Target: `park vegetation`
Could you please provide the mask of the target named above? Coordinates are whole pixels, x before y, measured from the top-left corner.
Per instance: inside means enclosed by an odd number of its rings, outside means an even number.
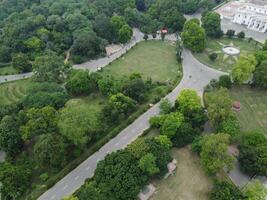
[[[134,73],[129,76],[118,77],[116,78],[111,75],[105,75],[100,72],[92,73],[86,70],[72,70],[60,59],[55,55],[56,60],[51,60],[45,55],[39,58],[35,61],[41,65],[33,63],[34,71],[33,82],[28,88],[24,97],[20,99],[18,103],[0,108],[0,148],[6,152],[7,157],[5,162],[0,165],[0,178],[3,185],[1,189],[2,194],[5,199],[13,199],[24,198],[25,192],[35,188],[36,181],[43,184],[50,179],[50,175],[59,173],[68,163],[76,159],[85,151],[103,138],[107,140],[106,136],[110,133],[114,136],[121,130],[120,125],[127,125],[129,116],[136,112],[136,117],[147,108],[147,102],[153,100],[154,96],[149,96],[153,90],[159,87],[162,83],[155,83],[150,79],[144,80],[140,74]],[[161,162],[156,159],[154,151],[158,151],[158,147],[152,147],[151,152],[147,152],[146,156],[133,165],[138,167],[136,171],[138,179],[144,172],[150,175],[158,174],[162,168]],[[99,112],[95,113],[88,109],[88,105],[84,104],[78,105],[69,101],[88,96],[101,96],[104,100],[99,108]],[[157,93],[155,99],[155,103],[161,94]],[[51,176],[52,180],[50,186],[56,182]],[[137,183],[143,185],[144,179]],[[126,191],[121,192],[127,196]],[[159,145],[156,141],[152,144]],[[159,168],[154,165],[158,163]],[[169,161],[169,156],[165,159]],[[163,150],[159,153],[164,153]],[[13,177],[11,182],[10,177]]]

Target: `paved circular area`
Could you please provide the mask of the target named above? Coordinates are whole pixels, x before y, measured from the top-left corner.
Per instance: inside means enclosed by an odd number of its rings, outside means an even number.
[[[222,50],[225,54],[233,56],[238,55],[240,54],[240,50],[238,48],[231,46],[224,46]]]

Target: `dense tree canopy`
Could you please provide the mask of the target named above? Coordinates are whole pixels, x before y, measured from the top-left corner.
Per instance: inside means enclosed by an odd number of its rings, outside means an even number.
[[[244,200],[245,198],[241,191],[234,185],[233,184],[226,181],[220,181],[222,182],[217,182],[216,181],[215,186],[212,191],[211,194],[210,200]]]
[[[236,64],[235,64],[231,73],[233,79],[235,83],[241,84],[252,79],[252,74],[255,69],[255,68],[257,64],[256,58],[253,56],[248,56],[246,57],[240,57]]]
[[[60,113],[58,125],[60,133],[65,137],[72,143],[78,147],[82,148],[83,147],[89,142],[93,140],[96,136],[96,135],[100,128],[99,122],[92,112],[89,111],[86,107],[86,105],[76,106],[75,107],[70,105],[61,110]]]
[[[21,132],[23,140],[33,139],[32,138],[38,135],[49,133],[55,133],[57,130],[58,115],[56,110],[52,107],[49,106],[41,108],[33,108],[28,110],[23,113],[24,117],[25,124],[19,128]]]
[[[222,30],[221,29],[221,18],[219,14],[215,12],[208,12],[202,19],[202,27],[205,29],[207,36],[213,37],[217,38],[222,36],[223,34]]]
[[[254,72],[254,74],[253,79],[256,86],[260,87],[267,88],[267,60],[265,60],[261,62],[256,68]]]
[[[205,169],[207,173],[211,174],[215,174],[219,171],[225,169],[231,169],[233,166],[234,157],[229,154],[228,151],[228,146],[230,142],[229,139],[229,135],[220,133],[218,134],[213,134],[206,136],[202,139],[201,146],[201,150],[200,154],[201,162]]]
[[[20,133],[19,132],[19,124],[17,120],[16,120],[14,116],[9,116],[7,115],[1,120],[0,125],[0,149],[4,150],[9,156],[14,156],[21,151],[21,150],[23,146],[23,141]]]
[[[134,200],[139,192],[142,186],[147,183],[148,177],[144,175],[142,171],[139,168],[133,156],[129,153],[125,151],[118,151],[107,156],[104,161],[99,162],[95,174],[94,179],[98,185],[99,188],[104,195],[106,199],[119,200],[130,199]]]
[[[34,156],[38,165],[42,168],[47,167],[52,167],[50,168],[56,167],[60,167],[64,164],[66,157],[66,145],[62,136],[54,134],[45,134],[47,135],[42,135],[38,140],[34,147]]]
[[[2,185],[1,188],[1,194],[4,199],[16,199],[22,196],[22,195],[30,185],[31,171],[30,169],[25,166],[21,165],[15,165],[8,162],[3,163],[5,164],[0,165],[0,177]]]
[[[232,101],[228,90],[224,88],[222,88],[218,90],[207,94],[207,103],[208,117],[211,122],[215,128],[218,128],[220,124],[221,123],[225,120],[232,116]]]
[[[97,87],[96,82],[94,75],[95,74],[90,74],[89,71],[86,71],[80,70],[78,71],[74,71],[67,80],[66,85],[67,86],[65,86],[68,92],[73,95],[87,95],[95,91]]]
[[[200,24],[198,20],[194,19],[193,19],[186,22],[183,29],[182,35],[181,35],[183,43],[186,47],[190,49],[194,52],[200,52],[204,50],[206,42],[206,35],[205,30],[198,24]]]
[[[245,134],[242,138],[240,146],[239,144],[240,153],[238,158],[241,166],[241,170],[242,170],[246,173],[253,175],[259,175],[266,176],[267,174],[267,140],[262,133],[249,133]]]

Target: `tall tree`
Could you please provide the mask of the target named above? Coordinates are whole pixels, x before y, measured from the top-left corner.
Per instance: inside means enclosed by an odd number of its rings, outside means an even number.
[[[55,54],[54,52],[50,52],[40,57],[37,57],[33,64],[34,79],[37,81],[42,82],[61,82],[63,81],[65,72],[67,71],[69,66],[64,64],[63,59]]]
[[[15,116],[10,116],[6,115],[1,121],[0,126],[0,149],[4,150],[9,156],[15,156],[16,154],[20,152],[23,146],[23,141],[20,133],[19,132],[19,124],[15,118],[13,117]]]
[[[66,158],[66,145],[62,136],[54,134],[45,134],[47,135],[42,135],[38,140],[34,147],[34,153],[35,161],[36,159],[38,165],[43,168],[47,167],[52,168],[57,168],[61,167],[65,164]]]
[[[250,80],[252,78],[252,74],[255,69],[255,68],[257,64],[256,58],[254,56],[250,55],[251,56],[244,57],[244,56],[240,58],[239,59],[236,64],[235,64],[231,73],[233,79],[235,83],[241,84],[245,82]]]
[[[222,88],[217,91],[212,92],[207,94],[207,103],[208,117],[214,127],[217,128],[219,127],[221,123],[233,115],[232,110],[232,101],[228,90],[224,88]]]
[[[21,54],[17,54],[13,56],[12,60],[12,64],[13,68],[17,69],[20,72],[27,72],[31,71],[31,68],[32,66],[27,55],[20,53]]]
[[[30,169],[24,166],[20,165],[15,165],[8,162],[3,163],[5,164],[0,165],[0,179],[2,184],[1,189],[1,194],[4,200],[5,199],[17,199],[22,196],[22,195],[28,188],[30,184],[31,173]]]
[[[229,136],[230,135],[218,133],[220,134],[212,134],[204,137],[203,140],[204,140],[202,144],[200,156],[201,158],[201,162],[205,169],[207,173],[212,174],[214,174],[221,170],[225,168],[229,170],[233,167],[234,157],[229,154],[228,151],[228,146],[230,142],[229,140]]]
[[[254,72],[254,74],[253,79],[256,86],[260,87],[267,88],[267,60],[265,60],[261,62],[256,68]]]
[[[221,18],[219,14],[214,12],[208,12],[202,19],[202,27],[205,29],[207,36],[213,37],[217,38],[222,36],[223,34],[222,30],[221,29]]]
[[[200,27],[199,23],[200,22],[195,19],[191,19],[193,20],[190,20],[185,23],[181,37],[182,37],[182,40],[185,46],[190,49],[194,52],[200,52],[204,50],[206,43],[206,34],[204,29]]]

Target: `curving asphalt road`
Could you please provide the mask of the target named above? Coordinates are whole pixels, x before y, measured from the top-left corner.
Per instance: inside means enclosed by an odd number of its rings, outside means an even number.
[[[126,128],[120,132],[117,136],[107,143],[97,152],[92,155],[71,172],[62,179],[59,182],[37,199],[40,200],[60,200],[64,197],[70,195],[83,185],[86,179],[92,177],[96,168],[97,164],[100,160],[103,160],[106,155],[110,153],[124,148],[142,134],[143,131],[149,128],[149,119],[154,116],[159,114],[159,103],[155,105],[142,115]],[[195,89],[201,96],[203,93],[203,88],[209,83],[211,79],[216,79],[225,73],[212,69],[202,64],[194,58],[189,50],[183,50],[183,78],[180,83],[171,93],[166,96],[173,103],[180,92],[180,91],[187,88]]]

